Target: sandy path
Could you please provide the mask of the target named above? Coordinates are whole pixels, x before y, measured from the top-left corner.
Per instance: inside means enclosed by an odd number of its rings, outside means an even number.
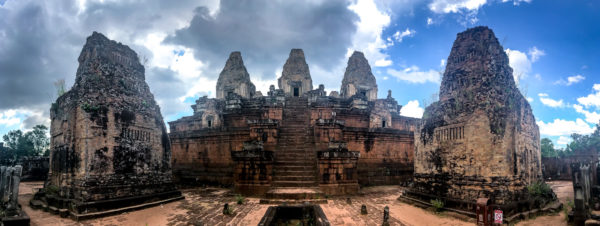
[[[518,221],[517,226],[563,226],[567,225],[565,213],[561,211],[558,215],[536,217],[536,218],[519,222]],[[573,200],[574,196],[573,189],[571,181],[550,181],[546,183],[549,184],[557,196],[557,197],[564,206],[568,200]]]

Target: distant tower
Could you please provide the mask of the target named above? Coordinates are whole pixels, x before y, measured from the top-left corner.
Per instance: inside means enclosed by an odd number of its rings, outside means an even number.
[[[367,60],[362,52],[355,51],[349,59],[342,83],[340,96],[343,98],[348,98],[356,94],[361,94],[367,97],[368,101],[372,101],[377,99],[377,86],[375,77],[372,73],[371,68]]]
[[[216,89],[216,95],[217,99],[225,99],[229,93],[235,93],[245,98],[250,98],[254,96],[256,90],[254,84],[251,82],[249,74],[246,69],[243,62],[240,52],[236,51],[232,52],[227,60],[225,65],[219,76]]]
[[[309,68],[305,60],[305,57],[302,49],[292,49],[286,62],[283,68],[282,76],[278,80],[278,84],[280,89],[282,89],[287,96],[300,96],[308,91],[312,90],[312,80],[310,75]]]

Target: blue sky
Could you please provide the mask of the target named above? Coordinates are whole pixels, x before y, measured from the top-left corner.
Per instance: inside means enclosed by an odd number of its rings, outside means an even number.
[[[56,97],[52,83],[63,78],[69,88],[73,83],[77,66],[77,58],[86,38],[95,30],[127,45],[148,59],[146,74],[147,81],[161,108],[166,122],[191,114],[190,106],[199,97],[205,95],[213,97],[217,77],[231,51],[241,51],[252,80],[259,90],[266,94],[269,84],[275,84],[290,48],[304,48],[315,86],[322,83],[328,91],[339,90],[348,56],[355,50],[364,52],[371,65],[379,86],[379,97],[386,97],[388,88],[403,107],[402,115],[420,117],[425,106],[438,91],[445,62],[457,33],[474,26],[484,25],[493,29],[508,55],[522,93],[529,99],[542,135],[550,138],[559,146],[565,146],[571,133],[590,133],[600,118],[600,15],[600,0],[566,1],[516,0],[420,0],[383,1],[377,0],[313,0],[305,2],[260,0],[256,1],[211,0],[185,1],[125,1],[68,0],[64,1],[0,0],[0,135],[14,129],[29,129],[37,124],[49,124],[49,107]]]

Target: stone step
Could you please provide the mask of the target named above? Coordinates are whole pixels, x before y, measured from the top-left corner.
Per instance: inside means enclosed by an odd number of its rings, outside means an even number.
[[[275,163],[276,166],[279,167],[279,165],[284,166],[306,166],[310,164],[314,164],[315,162],[314,160],[304,159],[299,159],[295,161],[280,161],[276,160]]]
[[[284,176],[288,175],[303,176],[314,176],[315,174],[316,173],[312,170],[308,171],[309,170],[299,170],[293,171],[295,170],[291,170],[287,171],[284,171],[286,172],[280,171],[274,172],[273,176]]]
[[[297,171],[309,170],[311,171],[315,170],[316,166],[316,164],[311,164],[309,165],[298,166],[282,165],[278,165],[274,167],[274,171],[278,172]]]
[[[266,198],[271,199],[288,199],[292,200],[313,199],[321,199],[325,198],[323,192],[318,188],[313,187],[297,188],[276,187],[269,190],[266,194]]]
[[[314,175],[305,175],[301,176],[290,174],[287,174],[283,175],[276,175],[273,177],[273,181],[314,181],[316,180]]]
[[[272,182],[273,186],[278,187],[313,187],[318,185],[318,183],[314,180],[310,180],[312,181],[274,181]]]

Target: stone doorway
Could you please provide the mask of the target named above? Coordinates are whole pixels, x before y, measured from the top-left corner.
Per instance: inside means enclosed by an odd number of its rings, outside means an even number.
[[[293,90],[293,95],[294,97],[298,97],[299,95],[299,87],[294,87]]]

